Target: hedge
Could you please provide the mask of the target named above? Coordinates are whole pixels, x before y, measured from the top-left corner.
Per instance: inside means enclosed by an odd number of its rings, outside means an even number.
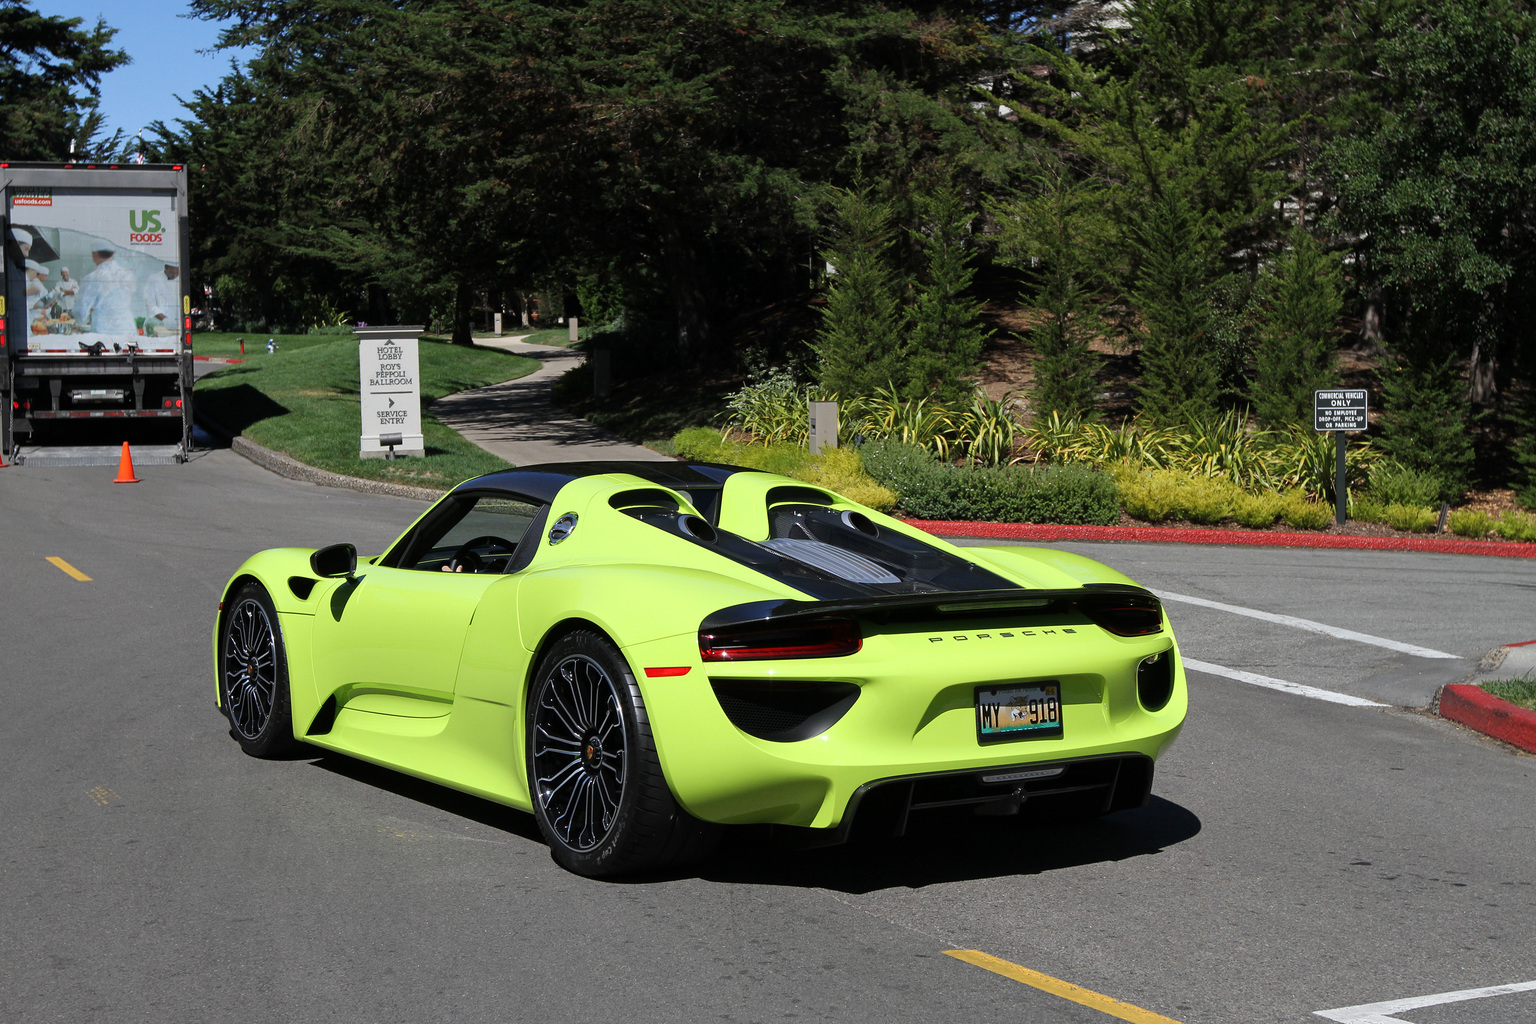
[[[1109,475],[1081,466],[999,467],[958,467],[939,462],[928,451],[916,445],[888,440],[868,442],[859,450],[865,469],[873,478],[896,492],[902,510],[919,519],[1068,524],[1114,525],[1120,521],[1120,508],[1116,486]]]

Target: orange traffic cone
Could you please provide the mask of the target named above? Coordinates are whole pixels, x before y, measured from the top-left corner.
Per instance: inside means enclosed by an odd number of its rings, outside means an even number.
[[[134,483],[141,481],[135,476],[130,452],[129,443],[125,441],[122,445],[118,474],[113,483]]]

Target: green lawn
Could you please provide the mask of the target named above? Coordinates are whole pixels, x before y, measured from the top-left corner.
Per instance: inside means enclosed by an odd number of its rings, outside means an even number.
[[[506,468],[507,463],[475,446],[430,416],[430,402],[446,395],[523,376],[538,368],[538,361],[490,349],[461,347],[424,340],[419,347],[426,457],[392,460],[359,458],[360,415],[358,349],[353,336],[320,335],[292,336],[290,346],[278,337],[279,352],[269,357],[263,335],[259,354],[252,354],[251,336],[247,335],[247,361],[206,376],[196,384],[196,409],[221,426],[311,466],[347,475],[445,489],[470,477]],[[236,335],[194,336],[194,354],[219,354],[198,351],[198,337],[232,338]]]
[[[266,344],[269,338],[276,340],[279,357],[301,349],[343,341],[351,343],[355,347],[355,340],[353,335],[289,335],[247,332],[239,333],[193,333],[193,356],[210,356],[218,358],[242,358],[238,339],[245,338],[245,358],[251,360],[268,358]]]

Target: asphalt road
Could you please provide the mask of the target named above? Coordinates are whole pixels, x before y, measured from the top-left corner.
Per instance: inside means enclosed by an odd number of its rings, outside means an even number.
[[[349,541],[376,551],[425,506],[280,480],[223,451],[182,466],[141,468],[142,484],[112,486],[110,468],[0,468],[0,568],[6,611],[0,634],[0,1021],[824,1021],[1109,1022],[1116,1018],[944,954],[973,949],[1126,1002],[1120,1019],[1208,1024],[1366,1019],[1340,1008],[1536,980],[1536,761],[1402,704],[1465,672],[1488,646],[1536,636],[1536,564],[1480,557],[1159,546],[1077,545],[1160,591],[1224,607],[1168,600],[1186,657],[1224,669],[1382,701],[1390,707],[1349,706],[1195,672],[1189,725],[1162,763],[1151,806],[1088,824],[1033,829],[1014,819],[965,819],[874,847],[787,853],[739,832],[697,873],[623,884],[586,881],[555,868],[527,816],[333,756],[267,763],[242,756],[214,707],[209,634],[220,585],[247,553],[265,546]],[[1397,1012],[1411,1024],[1515,1024],[1536,1019],[1536,989]],[[1435,660],[1226,609],[1283,615],[1457,656]],[[91,579],[68,576],[49,555]]]

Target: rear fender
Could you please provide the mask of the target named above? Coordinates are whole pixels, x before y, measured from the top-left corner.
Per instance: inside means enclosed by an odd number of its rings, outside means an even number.
[[[1018,546],[979,546],[962,549],[964,556],[1001,569],[1004,573],[1031,588],[1066,588],[1091,583],[1111,583],[1137,585],[1131,578],[1100,562],[1071,552],[1056,549]]]

